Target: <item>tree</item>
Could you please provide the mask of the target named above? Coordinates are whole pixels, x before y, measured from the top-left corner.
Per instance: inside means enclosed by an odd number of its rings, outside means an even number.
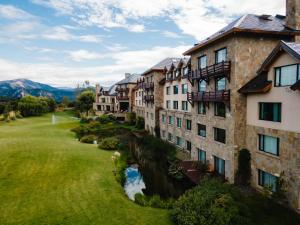
[[[70,102],[68,97],[67,96],[63,96],[62,100],[62,104],[64,107],[68,107]]]
[[[84,91],[77,97],[76,106],[77,110],[81,111],[79,112],[85,112],[88,116],[89,111],[92,110],[93,104],[95,100],[95,96],[94,92],[90,91]]]
[[[23,97],[18,103],[18,110],[20,111],[21,115],[25,117],[32,116],[39,116],[45,113],[56,110],[55,109],[55,101],[52,99],[45,97],[36,97],[28,95],[28,96]]]

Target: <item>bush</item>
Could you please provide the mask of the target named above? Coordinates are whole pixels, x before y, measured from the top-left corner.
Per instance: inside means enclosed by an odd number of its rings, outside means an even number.
[[[109,150],[114,150],[118,149],[119,141],[117,138],[113,137],[106,137],[108,138],[103,138],[100,142],[98,146],[100,149]]]
[[[108,114],[104,114],[104,115],[99,116],[96,120],[100,122],[102,124],[106,124],[111,122],[115,122],[116,120],[116,119],[113,115],[109,114],[108,116]]]
[[[128,124],[130,125],[134,125],[136,122],[136,114],[134,112],[130,112],[126,114]]]
[[[96,139],[97,139],[96,136],[92,135],[87,135],[83,136],[80,140],[80,142],[85,143],[93,144]]]
[[[138,116],[136,120],[135,128],[136,126],[136,128],[142,130],[140,129],[144,129],[145,124],[144,119],[145,118],[141,117]]]
[[[245,204],[241,200],[241,193],[230,184],[225,184],[216,179],[211,179],[205,178],[199,187],[198,186],[188,191],[176,202],[172,211],[172,218],[175,224],[182,225],[245,225],[250,224],[248,212],[249,210]]]
[[[175,200],[171,198],[166,200],[162,199],[157,195],[149,196],[144,195],[140,193],[136,193],[134,199],[135,197],[135,203],[136,203],[142,206],[149,206],[154,208],[158,208],[169,209],[173,207]]]

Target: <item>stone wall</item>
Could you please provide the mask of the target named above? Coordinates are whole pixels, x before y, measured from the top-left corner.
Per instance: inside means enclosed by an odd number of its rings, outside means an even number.
[[[251,153],[251,163],[252,177],[251,181],[252,185],[258,189],[262,189],[262,187],[258,186],[258,174],[257,170],[260,169],[272,174],[276,176],[280,176],[281,172],[284,172],[283,179],[286,180],[287,188],[287,197],[292,208],[300,210],[300,143],[300,133],[290,132],[277,130],[273,129],[247,125],[247,138],[246,140],[247,148]],[[263,134],[279,138],[279,156],[272,155],[258,150],[258,134]]]

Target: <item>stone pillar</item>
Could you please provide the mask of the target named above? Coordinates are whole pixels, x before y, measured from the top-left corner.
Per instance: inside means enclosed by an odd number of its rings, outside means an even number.
[[[295,29],[300,30],[300,1],[298,0],[286,0],[286,26],[292,29]],[[300,36],[296,36],[295,40],[296,42],[300,42]]]
[[[99,103],[99,100],[98,95],[100,92],[100,85],[98,84],[96,84],[96,89],[95,102],[98,103]]]

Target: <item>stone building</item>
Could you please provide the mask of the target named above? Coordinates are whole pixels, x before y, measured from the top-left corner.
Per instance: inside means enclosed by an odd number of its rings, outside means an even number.
[[[169,66],[173,63],[180,60],[177,58],[166,58],[146,71],[142,74],[143,78],[143,84],[144,94],[143,98],[145,106],[145,129],[154,135],[159,135],[158,130],[159,132],[159,111],[163,105],[163,89],[160,83],[165,77],[165,68]],[[155,132],[156,129],[156,134]]]
[[[184,55],[191,56],[191,72],[188,79],[192,85],[192,91],[187,93],[187,98],[191,105],[192,122],[191,127],[191,157],[196,160],[200,157],[207,162],[216,173],[224,177],[232,183],[235,179],[235,174],[237,167],[237,158],[239,150],[246,147],[246,98],[237,91],[248,81],[254,77],[256,71],[264,60],[280,40],[293,41],[299,33],[291,27],[287,28],[285,24],[286,17],[282,16],[256,15],[249,14],[243,16],[185,52]],[[205,138],[202,134],[205,133]]]
[[[300,106],[300,44],[280,42],[265,61],[262,66],[258,71],[258,75],[239,90],[242,93],[247,95],[247,110],[246,147],[251,153],[252,185],[258,189],[268,186],[272,191],[276,191],[280,188],[278,184],[279,179],[283,179],[287,187],[287,197],[291,206],[300,211],[300,122],[299,118]]]
[[[116,93],[115,88],[116,90],[116,85],[112,85],[111,87],[103,87],[98,84],[96,86],[96,90],[95,103],[93,104],[93,108],[96,114],[99,115],[105,114],[108,113],[112,113],[116,112]]]
[[[160,111],[160,126],[161,138],[175,144],[178,148],[183,149],[189,151],[191,144],[191,132],[189,129],[189,125],[191,122],[191,109],[190,105],[187,100],[187,92],[191,90],[191,85],[187,78],[190,67],[190,62],[188,58],[184,58],[173,62],[170,66],[165,68],[165,77],[164,82],[161,82],[163,89],[163,100],[164,100],[162,109]]]
[[[116,84],[116,89],[117,97],[116,95],[117,103],[117,109],[118,113],[121,113],[132,112],[133,108],[134,100],[134,88],[136,87],[137,81],[140,77],[140,74],[135,74],[125,73],[125,78],[117,83]]]
[[[144,108],[145,104],[143,99],[144,93],[144,89],[143,82],[144,84],[144,79],[142,77],[137,80],[137,83],[135,89],[134,87],[133,102],[133,112],[135,112],[137,117],[145,117],[145,112]]]

